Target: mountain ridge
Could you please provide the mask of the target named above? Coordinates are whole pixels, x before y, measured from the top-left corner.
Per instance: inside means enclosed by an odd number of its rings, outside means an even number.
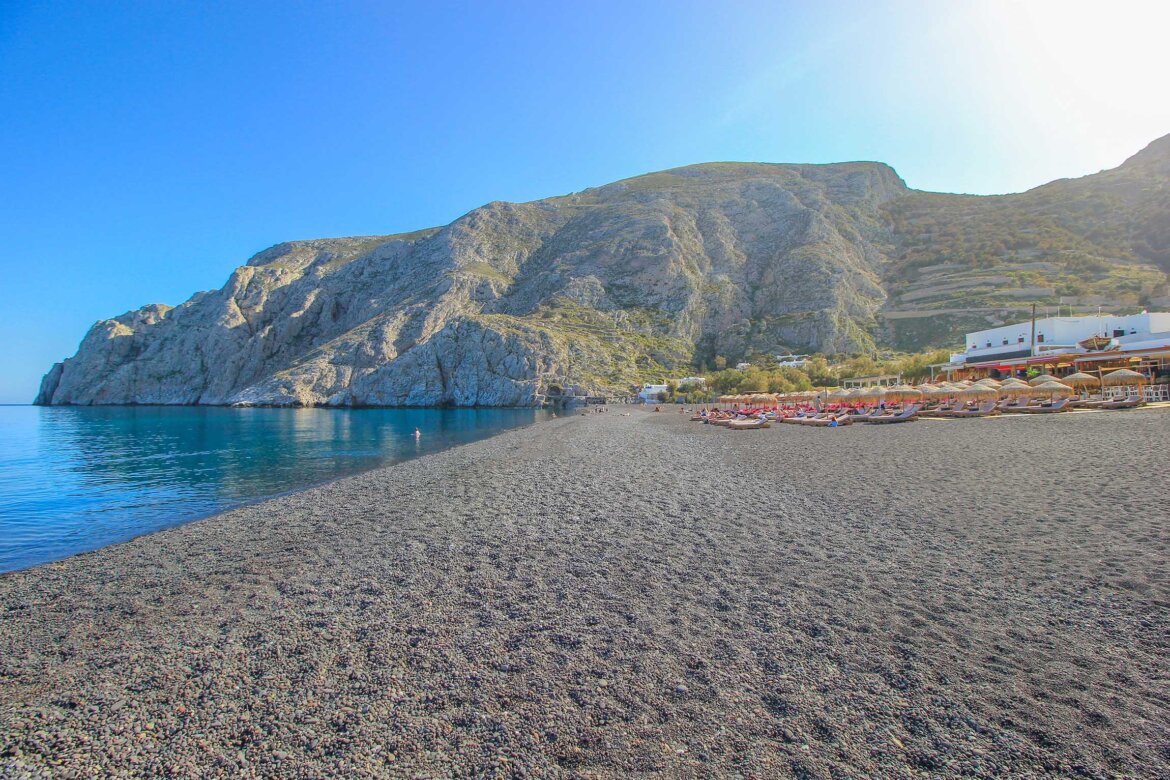
[[[1120,307],[1144,306],[1165,298],[1170,256],[1170,135],[1156,140],[1115,169],[1007,195],[980,196],[911,190],[889,164],[864,161],[823,164],[710,162],[647,173],[569,194],[522,203],[493,201],[444,225],[401,234],[282,242],[255,254],[220,289],[202,292],[176,307],[154,304],[94,324],[73,357],[54,366],[42,381],[38,404],[532,405],[568,390],[621,395],[633,384],[724,357],[785,349],[836,353],[944,345],[973,325],[996,324],[1034,300]]]

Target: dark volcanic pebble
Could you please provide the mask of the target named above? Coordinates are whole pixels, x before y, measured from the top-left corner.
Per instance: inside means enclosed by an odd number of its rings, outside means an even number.
[[[718,777],[723,778],[1170,777],[1170,601],[1167,581],[1170,412],[1142,411],[813,429],[792,426],[737,432],[687,422],[674,412],[559,419],[0,579],[0,772],[6,776],[337,777]]]

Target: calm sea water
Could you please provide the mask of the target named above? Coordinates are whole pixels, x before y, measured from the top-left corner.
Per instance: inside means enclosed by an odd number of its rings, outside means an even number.
[[[478,439],[536,421],[546,413],[526,409],[460,410],[406,410],[244,409],[173,407],[57,408],[0,405],[0,571],[10,571],[89,550],[255,500]]]

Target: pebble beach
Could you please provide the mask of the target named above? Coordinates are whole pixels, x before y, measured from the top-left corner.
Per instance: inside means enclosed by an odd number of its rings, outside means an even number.
[[[0,774],[6,777],[775,778],[1157,778],[1170,776],[1170,410],[1151,409],[819,429],[787,425],[741,432],[694,423],[669,410],[563,417],[32,569],[0,575]]]

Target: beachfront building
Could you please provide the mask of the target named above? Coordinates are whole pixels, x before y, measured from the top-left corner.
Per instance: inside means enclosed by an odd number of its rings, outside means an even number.
[[[1143,342],[1170,338],[1170,312],[1143,313],[1119,316],[1110,314],[1103,314],[1067,317],[1047,317],[1035,320],[1035,344],[1032,340],[1032,324],[1031,320],[966,334],[966,350],[951,356],[951,363],[973,363],[1029,357],[1050,353],[1074,352],[1081,348],[1081,342],[1093,339],[1106,340],[1100,345],[1119,348],[1135,348]]]
[[[1151,386],[1146,390],[1149,396],[1158,398],[1168,393],[1166,384],[1170,379],[1170,312],[1143,312],[1139,314],[1121,316],[1105,314],[1076,317],[1051,317],[1035,320],[1035,345],[1031,342],[1032,321],[1028,321],[966,334],[966,351],[952,355],[949,363],[932,367],[932,375],[942,375],[949,379],[976,379],[987,376],[998,379],[1010,376],[1024,377],[1041,372],[1060,377],[1076,372],[1099,374],[1122,368],[1138,371],[1148,376]]]

